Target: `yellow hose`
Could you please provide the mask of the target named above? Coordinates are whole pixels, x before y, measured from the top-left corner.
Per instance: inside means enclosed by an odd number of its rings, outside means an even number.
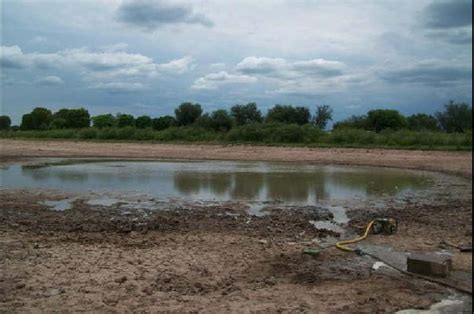
[[[360,237],[354,239],[342,241],[337,242],[336,245],[337,248],[343,251],[349,252],[353,252],[356,250],[347,246],[348,244],[352,244],[363,240],[367,238],[372,227],[375,222],[375,220],[372,220],[367,226],[364,235]]]

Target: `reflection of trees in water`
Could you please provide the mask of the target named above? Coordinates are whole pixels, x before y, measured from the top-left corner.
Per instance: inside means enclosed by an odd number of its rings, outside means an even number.
[[[265,178],[266,174],[253,172],[243,172],[241,173],[234,173],[232,177],[234,184],[231,193],[232,197],[239,199],[256,199],[261,191],[265,184]]]
[[[329,195],[325,187],[326,173],[321,171],[322,172],[310,173],[299,173],[295,172],[281,173],[268,173],[266,182],[268,193],[268,198],[273,199],[280,199],[289,202],[306,202],[312,194],[315,198],[314,201],[316,202],[319,200],[328,198]]]
[[[88,172],[82,172],[66,170],[64,171],[50,171],[50,168],[39,168],[22,167],[22,174],[30,177],[36,181],[41,181],[53,178],[56,178],[64,182],[68,181],[77,182],[83,182],[88,180],[89,176]]]
[[[377,172],[377,168],[371,171],[357,172],[340,172],[332,173],[330,177],[330,183],[336,185],[352,189],[365,191],[369,195],[379,195],[384,194],[395,195],[402,190],[407,189],[419,189],[427,186],[428,184],[427,180],[422,177],[408,174],[388,172],[383,171]]]
[[[266,188],[268,199],[279,199],[290,202],[303,202],[307,201],[310,195],[315,195],[316,200],[328,198],[329,196],[325,188],[325,176],[319,173],[317,175],[309,173],[296,173],[292,172],[284,173],[257,173],[247,172],[225,173],[215,173],[207,174],[187,172],[179,172],[174,175],[174,187],[180,192],[186,194],[196,194],[203,191],[208,191],[217,195],[228,193],[235,199],[257,199],[262,189]]]
[[[187,194],[196,193],[200,191],[202,186],[202,179],[199,175],[199,173],[177,172],[174,176],[174,188],[183,194]]]

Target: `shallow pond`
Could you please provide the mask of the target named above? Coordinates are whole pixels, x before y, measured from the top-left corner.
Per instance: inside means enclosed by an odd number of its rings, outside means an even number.
[[[32,166],[15,165],[0,170],[3,188],[39,188],[74,192],[121,193],[143,193],[154,197],[173,198],[184,198],[194,200],[211,200],[222,201],[235,200],[264,202],[269,201],[279,201],[296,204],[315,204],[327,200],[348,200],[355,197],[362,199],[374,196],[396,196],[408,192],[422,191],[431,187],[433,183],[430,177],[413,172],[391,169],[364,167],[325,166],[259,162],[201,161],[68,161]]]

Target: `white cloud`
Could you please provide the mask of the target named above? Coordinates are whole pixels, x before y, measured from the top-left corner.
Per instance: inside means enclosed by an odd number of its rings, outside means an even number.
[[[175,74],[182,74],[191,70],[194,68],[193,59],[192,57],[188,56],[182,58],[170,61],[170,62],[158,65],[157,67],[158,71],[166,73]]]
[[[1,57],[2,67],[20,70],[20,69],[35,68],[39,69],[50,68],[54,68],[60,70],[70,69],[78,73],[84,81],[88,82],[93,86],[97,86],[101,89],[114,88],[136,90],[142,88],[143,81],[164,74],[182,74],[193,69],[193,59],[189,56],[162,64],[156,63],[150,58],[141,54],[128,53],[117,49],[126,47],[123,45],[118,45],[107,51],[92,51],[86,48],[72,49],[63,50],[53,53],[24,53],[19,46],[10,46],[2,47],[2,53]]]
[[[205,90],[214,90],[219,88],[220,86],[230,84],[245,84],[257,82],[257,78],[248,75],[230,74],[225,71],[220,72],[207,74],[207,75],[196,80],[192,86],[192,89]]]
[[[255,57],[253,56],[244,58],[236,67],[236,70],[242,73],[264,76],[271,78],[287,79],[305,76],[332,77],[343,75],[346,68],[345,64],[341,62],[321,59],[313,59],[290,62],[282,58],[277,58]]]

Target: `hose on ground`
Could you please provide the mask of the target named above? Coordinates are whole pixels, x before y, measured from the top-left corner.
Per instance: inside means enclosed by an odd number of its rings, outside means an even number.
[[[429,277],[409,272],[398,267],[386,261],[381,259],[375,255],[358,249],[354,249],[347,246],[347,245],[359,242],[366,239],[376,220],[373,220],[368,224],[364,233],[361,237],[349,240],[340,241],[336,243],[336,247],[341,250],[347,252],[354,252],[360,255],[366,255],[371,257],[379,261],[384,263],[390,267],[406,275],[441,285],[447,287],[451,288],[464,293],[472,295],[472,290],[454,285],[439,279]]]
[[[363,236],[353,239],[350,240],[340,241],[336,243],[336,247],[341,250],[343,251],[350,252],[355,252],[356,250],[351,248],[346,245],[351,244],[364,240],[368,237],[369,233],[372,228],[372,227],[375,222],[375,219],[368,224],[364,233]]]

